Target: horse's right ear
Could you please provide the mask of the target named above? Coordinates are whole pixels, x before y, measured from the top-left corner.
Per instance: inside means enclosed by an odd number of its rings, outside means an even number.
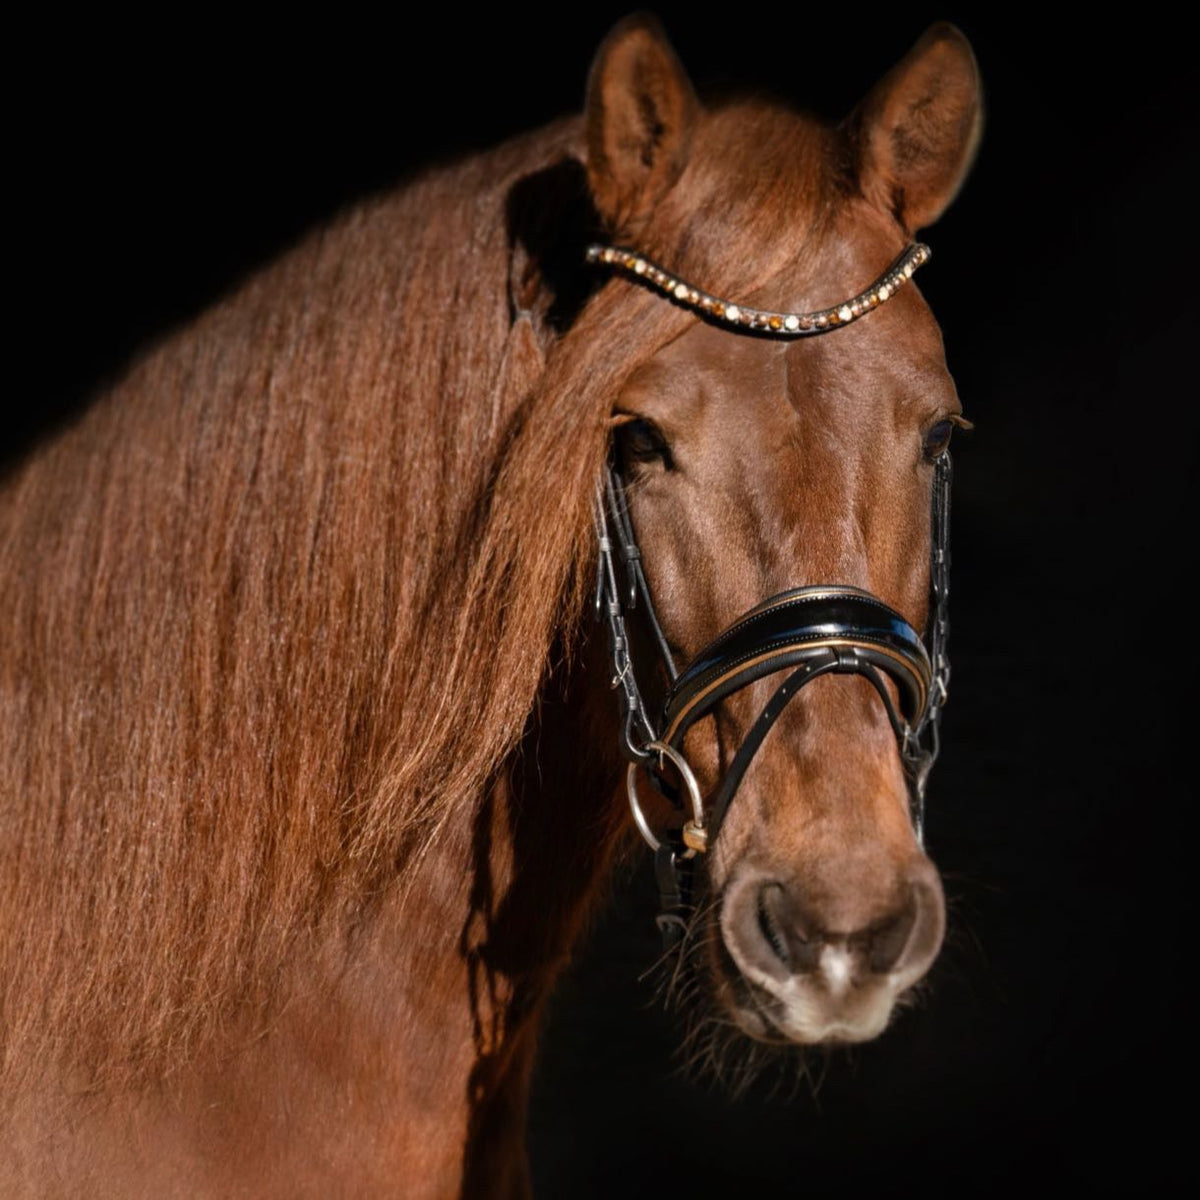
[[[635,235],[679,177],[686,163],[699,108],[693,87],[656,19],[641,13],[618,23],[599,48],[589,75],[585,115],[588,181],[597,210],[613,234]]]

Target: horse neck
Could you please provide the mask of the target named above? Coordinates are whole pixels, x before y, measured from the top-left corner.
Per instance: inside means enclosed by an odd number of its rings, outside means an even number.
[[[307,1085],[313,1069],[353,1082],[354,1104],[338,1118],[354,1126],[354,1157],[336,1168],[348,1178],[427,1180],[433,1194],[521,1195],[527,1191],[525,1121],[537,1025],[553,985],[593,907],[626,825],[615,801],[621,766],[616,750],[617,724],[598,635],[545,683],[524,737],[484,791],[450,818],[421,857],[421,865],[384,897],[360,931],[296,964],[273,1032],[229,1064],[214,1064],[176,1107],[188,1114],[220,1113],[218,1130],[201,1130],[206,1141],[257,1145],[278,1097],[291,1091],[317,1098],[328,1088]],[[328,1141],[329,1114],[319,1102],[295,1114],[280,1141],[305,1151]],[[253,1149],[233,1156],[244,1165]]]
[[[481,1131],[528,1071],[528,1035],[613,844],[595,831],[617,773],[578,741],[580,729],[595,737],[583,674],[561,672],[550,680],[517,748],[445,813],[440,832],[420,856],[410,855],[405,809],[430,772],[370,792],[383,753],[410,763],[404,736],[420,751],[431,706],[414,686],[415,663],[437,684],[454,647],[423,642],[424,609],[447,592],[437,571],[456,560],[455,529],[471,527],[471,504],[539,356],[527,339],[514,349],[506,296],[494,286],[509,264],[489,261],[487,321],[455,324],[452,345],[429,352],[429,330],[454,308],[449,297],[419,309],[398,284],[378,282],[403,236],[435,226],[412,215],[428,190],[457,201],[433,208],[469,228],[481,175],[491,180],[496,256],[504,257],[504,188],[565,154],[577,134],[564,125],[407,198],[353,215],[144,360],[119,387],[8,481],[0,506],[6,565],[0,644],[13,679],[38,678],[48,699],[16,691],[0,786],[26,806],[19,880],[4,891],[8,935],[0,938],[14,1029],[54,1034],[54,1051],[95,1063],[96,1086],[112,1089],[113,1154],[128,1144],[131,1120],[154,1139],[246,1148],[329,1140],[321,1104],[284,1132],[270,1126],[271,1098],[353,1081],[357,1118],[393,1155],[421,1141],[394,1128],[427,1109],[450,1128]],[[303,650],[306,620],[334,678],[308,671],[309,693],[273,695],[261,662]],[[10,1071],[58,1105],[63,1082],[15,1037]],[[419,241],[407,261],[453,295],[446,252]],[[108,663],[115,690],[99,707],[75,685]],[[478,282],[482,275],[460,244],[452,273]],[[381,583],[368,607],[344,582]],[[408,390],[392,394],[378,383],[409,369]],[[148,1096],[161,1086],[172,1097],[169,1116]],[[306,562],[315,583],[284,587]],[[201,656],[237,645],[246,661]],[[445,767],[455,756],[426,754],[426,766]],[[37,1126],[38,1098],[18,1102]],[[363,341],[384,322],[396,337]],[[324,557],[357,570],[333,577]],[[58,827],[80,834],[64,852]],[[147,557],[143,529],[154,531],[156,553]],[[332,464],[342,476],[311,479]]]

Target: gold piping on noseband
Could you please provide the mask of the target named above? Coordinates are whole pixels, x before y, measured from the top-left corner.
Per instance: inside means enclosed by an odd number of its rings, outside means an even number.
[[[818,650],[836,648],[855,648],[864,645],[872,651],[883,655],[899,664],[919,686],[916,721],[925,713],[928,701],[928,685],[904,655],[877,643],[857,640],[851,636],[819,639],[804,643],[797,643],[795,648]],[[760,663],[778,656],[781,650],[777,647],[745,661],[740,661],[711,681],[682,707],[661,737],[662,742],[670,744],[680,726],[688,715],[716,689],[732,677],[738,675]],[[780,666],[779,672],[795,668]]]
[[[929,246],[912,242],[882,275],[863,291],[839,305],[809,313],[794,313],[763,311],[718,298],[695,287],[636,252],[612,246],[594,245],[587,247],[588,262],[607,264],[630,274],[686,308],[720,323],[781,338],[810,336],[849,324],[873,310],[893,296],[931,256]]]

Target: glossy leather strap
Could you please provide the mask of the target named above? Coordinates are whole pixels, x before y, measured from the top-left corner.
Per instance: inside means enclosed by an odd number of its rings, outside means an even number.
[[[760,604],[701,650],[673,686],[664,706],[662,739],[678,745],[688,728],[728,695],[768,675],[806,663],[829,663],[826,669],[858,673],[858,662],[868,663],[895,679],[901,698],[901,711],[909,724],[916,724],[925,710],[931,675],[930,660],[921,638],[899,613],[863,589],[841,585],[821,585],[791,589]]]

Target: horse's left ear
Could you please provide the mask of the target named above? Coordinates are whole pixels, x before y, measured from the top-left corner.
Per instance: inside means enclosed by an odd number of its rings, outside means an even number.
[[[643,13],[620,21],[600,46],[589,74],[585,116],[588,182],[597,210],[615,236],[636,234],[659,202],[674,185],[686,164],[699,107],[692,85],[656,19]]]
[[[910,234],[936,221],[957,193],[973,161],[982,126],[982,90],[978,68],[968,40],[955,26],[940,22],[929,28],[909,53],[875,87],[847,122],[859,145],[859,183],[866,198],[894,215]]]

